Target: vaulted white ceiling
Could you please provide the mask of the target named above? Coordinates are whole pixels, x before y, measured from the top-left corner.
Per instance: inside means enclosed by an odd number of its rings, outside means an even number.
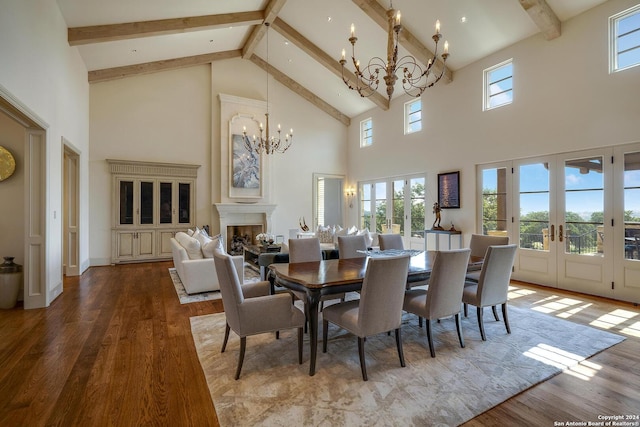
[[[339,75],[339,59],[343,48],[350,52],[349,36],[351,23],[355,25],[357,38],[356,56],[363,64],[375,56],[386,57],[386,30],[374,18],[390,6],[387,0],[110,0],[57,0],[69,30],[70,44],[77,46],[89,72],[89,81],[95,82],[233,57],[243,57],[258,64],[267,59],[267,38],[269,42],[269,62],[277,79],[290,87],[303,87],[299,92],[342,122],[377,105],[385,109],[386,96],[382,87],[377,99],[363,98],[346,88]],[[441,21],[441,32],[450,45],[450,57],[446,64],[455,80],[455,71],[516,42],[540,32],[549,40],[561,36],[561,23],[607,0],[395,0],[392,7],[401,11],[404,31],[431,52],[435,49],[432,38],[436,18]],[[273,23],[266,38],[264,20]],[[394,97],[404,93],[397,84]],[[145,28],[151,28],[152,33],[145,33]],[[400,54],[410,52],[403,47]],[[207,16],[201,20],[193,17]]]

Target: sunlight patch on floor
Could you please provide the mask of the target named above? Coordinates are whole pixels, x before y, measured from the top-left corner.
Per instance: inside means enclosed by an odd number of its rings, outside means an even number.
[[[526,356],[555,367],[562,369],[566,369],[580,361],[584,360],[584,357],[582,356],[567,352],[556,347],[550,346],[546,344],[538,344],[537,346],[530,349],[523,353]]]
[[[513,286],[509,286],[508,293],[508,299],[513,299],[525,296],[528,296],[536,293],[535,291],[531,290],[518,288]]]
[[[634,323],[628,327],[622,328],[620,332],[627,335],[640,338],[640,322],[636,322]]]
[[[583,301],[571,298],[565,298],[557,299],[560,297],[554,297],[554,299],[548,301],[533,308],[534,310],[548,314],[561,311],[557,316],[560,317],[567,318],[585,308],[592,304],[585,305],[581,307],[572,307],[576,305],[583,303]]]
[[[576,365],[569,368],[565,373],[586,381],[588,381],[597,374],[598,371],[602,369],[602,366],[592,362],[585,360]]]
[[[605,329],[610,329],[623,323],[628,321],[633,318],[640,315],[638,313],[622,309],[617,309],[606,314],[591,322],[589,325]]]

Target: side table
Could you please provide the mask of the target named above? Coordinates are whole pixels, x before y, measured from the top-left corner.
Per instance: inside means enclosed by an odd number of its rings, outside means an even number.
[[[457,248],[452,248],[452,238],[458,236],[458,245],[457,249],[463,248],[463,241],[462,232],[458,230],[454,231],[446,230],[442,230],[426,229],[425,232],[425,251],[429,250],[428,245],[428,234],[434,234],[435,240],[435,249],[436,251],[440,250],[440,236],[445,235],[447,239],[448,245],[447,250],[455,249]]]

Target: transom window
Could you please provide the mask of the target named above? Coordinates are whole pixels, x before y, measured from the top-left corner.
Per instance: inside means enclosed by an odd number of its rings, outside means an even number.
[[[372,136],[372,118],[368,118],[360,122],[360,147],[366,147],[371,146],[373,141]]]
[[[513,100],[513,68],[512,59],[510,59],[485,70],[484,72],[483,111],[488,110],[505,105],[511,104]]]
[[[408,134],[420,131],[422,128],[422,116],[421,99],[417,99],[405,103],[405,112],[404,116],[405,128],[405,134]]]
[[[640,65],[640,5],[636,6],[611,17],[609,20],[610,36],[610,72],[614,72]]]

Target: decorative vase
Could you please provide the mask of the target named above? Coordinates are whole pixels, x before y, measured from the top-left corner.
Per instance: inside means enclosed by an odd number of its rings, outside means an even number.
[[[0,309],[9,309],[14,308],[17,302],[18,295],[22,281],[22,266],[13,262],[14,257],[4,257],[4,261],[0,266]]]

